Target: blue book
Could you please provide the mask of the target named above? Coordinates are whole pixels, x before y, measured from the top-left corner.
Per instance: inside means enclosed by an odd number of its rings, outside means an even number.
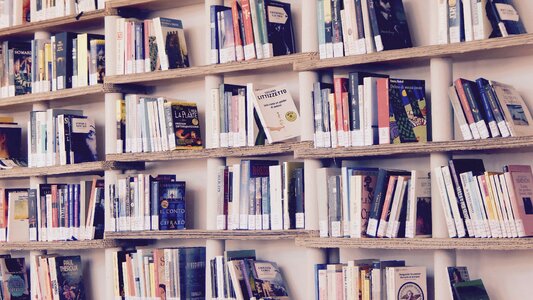
[[[506,125],[503,112],[496,95],[490,83],[487,79],[479,78],[475,81],[477,85],[482,97],[486,97],[490,107],[491,112],[498,126],[498,128],[502,137],[508,137],[510,134],[509,130]]]
[[[463,14],[464,14],[462,1],[450,1],[448,8],[448,25],[450,40],[451,43],[456,43],[465,41],[464,19]]]
[[[478,83],[476,79],[476,84],[471,87],[475,92],[476,97],[478,97],[478,100],[481,105],[483,113],[486,123],[487,123],[492,137],[496,137],[500,136],[500,134],[496,120],[494,115],[493,110],[490,104],[490,100],[487,93],[482,90],[483,84]]]
[[[185,213],[186,209],[185,204],[185,189],[186,183],[173,181],[174,182],[159,182],[159,230],[174,230],[185,229],[186,218]]]
[[[219,5],[212,5],[210,8],[210,12],[211,34],[211,53],[210,62],[213,64],[218,64],[220,61],[220,57],[219,52],[220,48],[219,35],[218,36],[219,29],[218,20],[217,18],[218,12],[225,10],[227,7]]]
[[[179,269],[180,299],[195,300],[205,299],[205,285],[206,263],[206,247],[192,247],[190,248],[182,248],[178,249],[179,253],[179,260],[180,264]]]
[[[486,9],[487,11],[487,16],[490,21],[493,28],[493,32],[490,36],[491,38],[496,37],[505,37],[511,35],[519,34],[523,34],[527,33],[525,28],[517,11],[514,5],[512,0],[488,0]]]

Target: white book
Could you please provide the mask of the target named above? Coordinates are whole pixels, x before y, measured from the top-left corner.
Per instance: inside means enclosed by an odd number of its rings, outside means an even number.
[[[216,188],[217,196],[217,206],[216,229],[219,230],[227,230],[227,217],[224,212],[225,200],[225,174],[226,166],[219,166],[217,172],[217,184]]]
[[[469,172],[459,174],[461,182],[464,198],[467,205],[473,229],[473,233],[474,237],[487,237],[484,228],[482,216],[480,215],[480,211],[477,200],[476,201],[471,188],[472,173]]]
[[[29,228],[29,219],[27,214],[28,204],[28,191],[13,191],[6,194],[8,206],[7,242],[26,242],[30,241]]]
[[[372,31],[371,23],[369,13],[368,6],[368,2],[366,2],[370,0],[361,0],[362,10],[363,21],[364,27],[364,31],[366,51],[368,53],[376,52],[376,48]]]
[[[247,146],[255,146],[255,139],[258,132],[258,129],[254,119],[254,109],[255,111],[254,102],[255,97],[253,92],[254,88],[254,84],[249,82],[246,86],[246,116],[248,116],[246,120]]]
[[[455,118],[458,123],[464,140],[469,140],[473,139],[472,132],[468,124],[461,105],[460,101],[458,97],[457,92],[454,86],[450,86],[448,94],[454,111]]]
[[[167,151],[171,150],[169,146],[168,138],[169,134],[167,131],[167,124],[165,116],[165,110],[164,105],[165,99],[161,97],[160,96],[157,100],[157,106],[158,118],[160,137],[162,147],[162,151]]]
[[[470,189],[474,207],[479,210],[478,212],[481,222],[482,230],[482,234],[488,237],[494,237],[492,233],[487,210],[483,196],[478,181],[477,177],[469,173],[468,180],[470,185]]]
[[[343,52],[342,56],[346,55],[346,56],[350,55],[349,52],[350,51],[349,46],[349,41],[347,40],[350,34],[354,34],[352,32],[348,33],[348,25],[345,23],[348,22],[345,9],[344,9],[340,11],[341,24],[342,30],[342,35],[344,40],[342,44],[343,44]]]
[[[351,175],[349,180],[350,198],[350,223],[349,234],[350,238],[362,238],[362,225],[363,221],[362,214],[362,206],[363,196],[362,192],[363,176],[361,175]]]
[[[505,179],[504,174],[500,174],[498,180],[499,180],[498,191],[501,195],[500,196],[506,209],[507,217],[509,221],[509,225],[513,237],[519,237],[519,230],[515,221],[515,218],[508,191],[507,186]]]
[[[486,191],[484,184],[483,186],[483,181],[482,176],[477,176],[478,185],[484,202],[487,213],[487,217],[489,221],[489,225],[492,237],[499,238],[503,237],[503,228],[500,227],[500,222],[499,222],[495,206],[493,202],[490,197],[489,190],[488,186],[486,186],[487,190]],[[487,185],[487,180],[485,177],[485,185]]]
[[[462,237],[466,236],[465,221],[461,218],[461,214],[459,209],[458,200],[456,196],[449,168],[448,166],[442,166],[442,175],[444,180],[451,209],[453,218],[457,231],[458,237]]]
[[[505,171],[504,175],[505,181],[504,187],[507,191],[509,196],[514,218],[517,231],[519,237],[523,237],[526,236],[523,220],[521,218],[520,214],[518,213],[519,207],[517,207],[517,201],[516,197],[515,190],[510,173]]]
[[[258,0],[249,0],[250,6],[251,16],[252,20],[252,24],[254,39],[255,48],[257,59],[262,59],[264,58],[263,51],[263,44],[262,37],[259,26],[259,20],[260,16],[257,7],[258,9]]]
[[[373,77],[366,77],[363,79],[364,85],[364,105],[363,109],[364,113],[364,122],[363,126],[364,134],[364,141],[365,145],[373,145],[378,139],[378,109],[377,86],[377,78]]]
[[[489,19],[488,19],[486,7],[487,7],[487,0],[471,0],[473,7],[473,23],[474,39],[479,40],[488,39],[492,31],[492,26]]]
[[[247,102],[246,95],[241,88],[238,98],[238,111],[237,115],[238,119],[237,125],[238,124],[237,132],[234,136],[235,138],[234,145],[237,147],[243,147],[247,146],[247,121],[246,117],[247,109]]]
[[[399,176],[393,200],[392,205],[391,211],[385,236],[391,238],[397,238],[400,224],[399,218],[403,205],[406,205],[403,200],[409,188],[408,183],[409,185],[409,178],[405,176]],[[398,193],[398,196],[395,194]]]
[[[351,172],[351,168],[356,166],[357,162],[352,162],[344,161],[341,170],[341,189],[342,195],[341,199],[342,203],[342,211],[344,212],[342,215],[342,221],[343,227],[342,231],[344,236],[348,237],[350,232],[350,223],[351,225],[350,212],[352,211],[350,207],[350,193],[351,193],[349,184],[350,180]]]
[[[234,230],[239,229],[239,218],[240,196],[240,188],[235,188],[240,186],[240,177],[241,172],[239,163],[232,166],[233,173],[232,184],[234,188],[232,189],[232,207],[230,211],[232,215],[228,216],[229,220],[230,229]]]
[[[438,11],[437,15],[438,21],[438,36],[437,43],[440,44],[448,44],[449,42],[448,23],[448,0],[438,0],[438,8],[437,6]]]
[[[269,166],[270,190],[271,214],[271,230],[284,230],[283,200],[282,181],[282,169],[281,165],[275,165],[273,166]]]
[[[504,237],[508,238],[512,237],[511,231],[504,206],[498,192],[497,184],[496,179],[498,175],[489,175],[490,185],[489,183],[490,188],[489,192],[495,204],[496,209],[499,222],[503,232]]]
[[[417,234],[416,230],[417,224],[416,226],[418,211],[417,213],[418,202],[423,201],[427,202],[431,201],[431,180],[428,175],[428,173],[423,171],[413,170],[411,173],[411,177],[408,186],[407,212],[406,217],[406,227],[405,234],[406,238],[414,238]]]
[[[211,112],[211,120],[207,123],[208,125],[207,132],[211,134],[209,137],[211,141],[209,147],[210,148],[216,148],[220,147],[220,89],[211,89],[211,95],[209,98],[210,102],[209,105]]]
[[[434,172],[436,178],[437,184],[439,191],[447,226],[450,239],[458,236],[456,226],[454,222],[452,214],[452,210],[449,199],[448,200],[448,195],[445,182],[443,176],[441,167],[435,167]]]
[[[473,27],[472,4],[471,0],[460,0],[462,1],[463,13],[464,25],[465,37],[465,41],[472,41],[474,40]]]
[[[316,180],[317,188],[318,216],[319,218],[319,227],[320,237],[329,237],[328,202],[328,196],[327,181],[330,176],[340,175],[340,170],[337,168],[321,168],[317,170]]]

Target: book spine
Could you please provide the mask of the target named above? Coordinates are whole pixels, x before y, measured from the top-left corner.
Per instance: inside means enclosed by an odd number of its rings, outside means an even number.
[[[455,117],[458,123],[464,140],[469,140],[473,139],[472,133],[468,123],[465,117],[465,113],[464,112],[457,94],[457,92],[454,86],[451,86],[448,93],[454,112]]]
[[[258,4],[258,0],[249,0],[251,13],[251,17],[253,26],[252,27],[253,31],[254,39],[256,54],[258,59],[262,59],[264,58],[262,45],[263,45],[262,36],[261,37],[260,27],[260,23],[259,18],[260,16],[258,12],[259,9]]]
[[[464,34],[463,9],[462,5],[462,1],[449,1],[448,14],[448,21],[449,35],[450,43],[456,43],[463,42],[465,39]]]
[[[447,189],[441,167],[436,167],[434,171],[435,177],[436,175],[437,185],[439,191],[447,226],[448,228],[449,238],[453,238],[458,236],[458,232],[455,225],[453,216],[452,215],[452,211],[450,201],[448,197]]]
[[[344,57],[344,45],[343,41],[341,13],[342,0],[332,0],[332,8],[331,6],[332,14],[332,37],[333,53],[333,57]]]
[[[334,85],[335,107],[335,125],[337,130],[338,142],[338,146],[348,146],[346,143],[346,139],[344,130],[343,119],[343,97],[344,87],[346,82],[346,78],[334,78]]]
[[[251,177],[248,181],[247,185],[248,187],[248,204],[247,202],[248,208],[248,221],[247,219],[248,230],[256,230],[255,213],[256,215],[256,203],[255,199],[256,191],[255,192],[256,187],[255,178]]]
[[[455,162],[452,160],[449,165],[450,173],[453,184],[455,187],[455,189],[459,204],[461,212],[462,218],[465,222],[466,226],[467,235],[471,237],[477,235],[475,234],[477,231],[474,223],[473,210],[472,204],[469,206],[464,194],[461,183],[460,178],[455,169]]]
[[[324,59],[327,58],[326,50],[325,33],[324,7],[324,1],[329,1],[327,0],[317,0],[317,26],[318,26],[317,30],[318,34],[319,50],[319,55],[320,59]]]
[[[481,79],[476,80],[476,81],[481,94],[485,99],[487,101],[489,106],[488,110],[493,113],[494,121],[496,122],[499,132],[502,137],[509,137],[510,133],[505,120],[504,115],[500,108],[498,104],[498,100],[490,84],[487,80]]]
[[[462,107],[467,121],[469,125],[472,135],[474,139],[481,139],[480,135],[479,130],[476,124],[476,120],[474,118],[473,112],[472,112],[470,104],[468,100],[461,80],[459,79],[455,81],[455,87]]]
[[[217,6],[213,5],[210,8],[210,19],[211,41],[211,46],[210,63],[213,64],[218,64],[219,62],[219,40],[218,31],[217,10]]]
[[[471,172],[459,174],[461,180],[462,188],[465,199],[469,208],[471,207],[471,213],[470,215],[474,229],[474,233],[475,237],[488,237],[488,233],[486,232],[479,204],[480,203],[477,197],[475,188],[473,191],[472,187],[473,177]],[[454,172],[452,168],[453,173]]]
[[[254,220],[255,224],[255,229],[258,230],[263,230],[262,223],[262,179],[261,177],[257,177],[256,179],[255,177],[255,195],[254,199],[255,203],[255,216]]]
[[[295,175],[295,199],[296,197],[295,228],[298,229],[305,229],[305,206],[304,183],[304,170],[301,168],[296,170]]]
[[[243,38],[241,35],[240,26],[239,9],[239,5],[237,1],[235,0],[236,1],[232,1],[231,8],[232,15],[233,21],[233,29],[235,40],[235,47],[236,61],[240,61],[244,60],[244,55]]]
[[[477,87],[472,86],[470,82],[463,82],[462,86],[465,93],[471,109],[477,127],[481,138],[484,139],[488,138],[490,135],[486,124],[481,113],[481,109],[477,98],[474,89]]]
[[[125,34],[124,30],[125,26],[125,20],[122,18],[120,18],[116,20],[116,25],[117,31],[116,35],[117,39],[116,44],[116,56],[117,54],[116,61],[116,74],[119,75],[125,74],[125,51],[124,53],[125,47]]]
[[[135,69],[136,73],[141,73],[145,71],[144,68],[145,64],[144,57],[145,59],[144,46],[144,24],[141,22],[136,22],[134,23],[135,35],[135,40],[134,38],[135,46],[135,65],[136,63]]]
[[[267,6],[268,2],[264,0],[258,0],[258,8],[260,28],[260,32],[262,37],[263,46],[263,54],[264,58],[270,58],[274,56],[273,50],[273,46],[272,41],[269,41],[269,38],[267,24],[268,23],[267,16]]]
[[[525,228],[524,223],[519,212],[520,207],[519,207],[517,199],[517,195],[515,192],[515,187],[510,172],[504,172],[505,185],[510,199],[511,208],[513,209],[515,225],[517,229],[518,237],[522,237],[526,236]]]
[[[254,58],[259,58],[259,55],[256,56],[256,50],[252,18],[252,14],[250,0],[242,0],[241,2],[245,36],[244,34],[244,54],[245,60],[256,59]]]
[[[330,126],[331,146],[333,148],[337,148],[339,140],[337,128],[336,113],[337,113],[336,108],[335,94],[333,93],[327,93],[329,108],[329,122]]]
[[[241,161],[240,168],[240,172],[241,176],[240,181],[240,205],[239,209],[240,213],[239,222],[239,229],[248,229],[248,222],[249,200],[250,200],[249,195],[250,195],[249,191],[250,169],[250,161]]]
[[[459,208],[457,199],[455,193],[453,183],[451,178],[450,171],[448,166],[444,166],[442,169],[442,175],[445,185],[447,192],[448,198],[452,212],[453,219],[455,223],[455,226],[457,230],[457,237],[463,237],[467,235],[465,227],[465,220],[461,215]]]
[[[314,145],[319,148],[324,147],[324,139],[323,122],[322,101],[321,96],[320,83],[314,83],[313,96],[314,120],[315,133],[314,138]]]
[[[324,7],[323,8],[324,13],[325,35],[326,57],[327,58],[333,58],[334,56],[333,37],[332,14],[332,2],[329,0],[324,0],[323,3]]]
[[[473,22],[473,12],[472,1],[470,0],[461,0],[462,2],[463,11],[464,33],[465,41],[473,41],[474,39]]]
[[[384,78],[379,78],[381,79],[377,79],[377,92],[378,114],[378,126],[379,144],[390,144],[391,142],[390,122],[389,93],[388,79]]]
[[[217,173],[217,218],[216,222],[217,226],[217,230],[227,230],[227,217],[224,208],[226,204],[226,193],[228,193],[228,178],[227,167],[220,167]]]
[[[438,0],[438,12],[437,16],[438,20],[438,44],[447,44],[449,43],[448,20],[448,0]]]

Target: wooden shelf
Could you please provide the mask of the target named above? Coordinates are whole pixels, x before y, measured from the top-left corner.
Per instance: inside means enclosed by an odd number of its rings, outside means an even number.
[[[0,170],[0,179],[6,179],[23,178],[43,176],[74,175],[95,174],[103,172],[107,170],[118,170],[141,169],[145,168],[143,163],[129,163],[109,161],[99,161],[97,162],[92,162],[76,164],[32,168],[20,167],[10,169]]]
[[[223,74],[238,73],[242,75],[248,71],[250,72],[259,70],[263,71],[267,70],[271,71],[282,70],[292,70],[293,66],[296,62],[309,60],[313,58],[315,54],[307,53],[302,53],[290,55],[280,56],[266,59],[218,64],[176,69],[165,71],[148,72],[135,74],[107,76],[105,78],[105,83],[116,84],[138,84],[151,85],[180,80],[189,82],[192,78],[200,78],[208,75]]]
[[[456,239],[442,238],[417,238],[411,239],[407,238],[397,239],[364,238],[360,239],[342,238],[327,238],[305,237],[299,237],[295,240],[297,246],[313,248],[348,248],[371,249],[413,250],[529,250],[533,249],[533,238],[527,238],[503,239],[489,238],[460,238]]]
[[[122,8],[131,8],[147,10],[151,10],[151,11],[168,9],[181,7],[198,4],[203,4],[205,0],[113,0],[106,2],[106,8],[113,8],[117,9]]]
[[[77,104],[87,101],[91,101],[98,97],[103,102],[105,93],[115,91],[111,85],[105,85],[100,84],[98,85],[67,89],[49,92],[37,93],[4,98],[0,98],[0,107],[18,106],[42,101],[71,100],[75,99]]]
[[[206,239],[229,240],[271,240],[294,239],[298,237],[305,237],[318,236],[318,231],[296,230],[268,230],[258,231],[236,230],[175,230],[171,231],[146,231],[124,232],[106,232],[105,236],[110,239],[125,240],[137,239],[142,240],[182,239]]]
[[[491,138],[483,140],[454,141],[440,142],[417,143],[395,144],[379,145],[356,147],[322,148],[299,148],[295,150],[295,157],[302,159],[316,159],[339,158],[361,157],[388,156],[424,154],[439,152],[463,152],[472,151],[503,150],[533,148],[533,136],[525,137]]]
[[[461,58],[466,56],[477,57],[480,51],[486,53],[500,50],[502,55],[512,55],[511,48],[525,48],[526,45],[529,51],[533,44],[533,34],[523,34],[502,38],[498,38],[452,44],[423,46],[404,49],[377,52],[368,54],[326,59],[320,59],[317,53],[311,59],[297,61],[294,66],[296,71],[305,71],[325,69],[329,69],[337,67],[344,67],[380,63],[412,63],[422,61],[427,61],[432,58],[447,57]]]
[[[263,146],[228,148],[205,149],[197,150],[179,150],[159,152],[137,153],[107,154],[106,159],[110,161],[131,162],[135,162],[142,161],[146,162],[163,161],[193,159],[201,159],[227,157],[243,157],[270,156],[294,153],[297,149],[302,148],[308,149],[312,146],[311,142],[296,142],[294,143],[282,143]]]
[[[62,17],[20,25],[0,29],[0,39],[4,40],[5,39],[11,37],[33,38],[33,34],[38,31],[45,31],[53,33],[65,31],[76,31],[85,28],[95,26],[104,27],[104,17],[110,15],[116,14],[116,10],[109,9],[95,10],[97,11],[85,12],[77,20],[76,15]]]
[[[102,249],[109,248],[120,247],[122,243],[120,241],[105,239],[101,240],[72,241],[53,241],[49,242],[45,241],[23,242],[0,242],[0,250],[9,251],[23,251],[46,250],[74,250],[97,249]]]

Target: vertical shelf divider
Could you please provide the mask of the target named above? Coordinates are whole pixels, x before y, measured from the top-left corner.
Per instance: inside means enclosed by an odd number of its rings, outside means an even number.
[[[214,158],[209,158],[206,164],[207,171],[206,204],[206,230],[216,230],[217,226],[216,222],[217,218],[217,171],[220,166],[225,166],[226,163],[225,158],[218,159]],[[205,88],[205,121],[206,134],[204,136],[206,148],[211,148],[211,137],[208,128],[212,128],[210,125],[213,119],[212,114],[213,112],[207,104],[208,100],[211,96],[211,90],[220,86],[224,81],[223,75],[207,75],[204,80]],[[209,261],[216,256],[224,255],[225,247],[225,240],[214,240],[208,239],[205,241],[206,253],[206,282],[205,286],[206,290],[206,299],[212,299],[211,276]],[[211,50],[211,31],[210,8],[213,5],[224,5],[224,0],[205,0],[204,22],[205,34],[205,40],[204,65],[210,64]]]
[[[301,141],[314,141],[314,118],[312,92],[313,88],[313,84],[319,80],[318,73],[310,71],[299,72],[299,100],[301,120]],[[318,208],[316,184],[316,172],[322,165],[320,160],[306,159],[304,163],[305,224],[305,229],[310,230],[318,230],[319,225],[318,214]],[[316,1],[302,1],[301,10],[302,18],[301,53],[318,52],[318,41],[316,19],[317,12]],[[307,259],[304,269],[306,278],[305,281],[307,286],[314,286],[315,282],[315,275],[314,264],[326,263],[326,254],[325,250],[319,249],[306,248],[305,251]],[[316,299],[315,289],[306,289],[306,295],[305,299]]]

